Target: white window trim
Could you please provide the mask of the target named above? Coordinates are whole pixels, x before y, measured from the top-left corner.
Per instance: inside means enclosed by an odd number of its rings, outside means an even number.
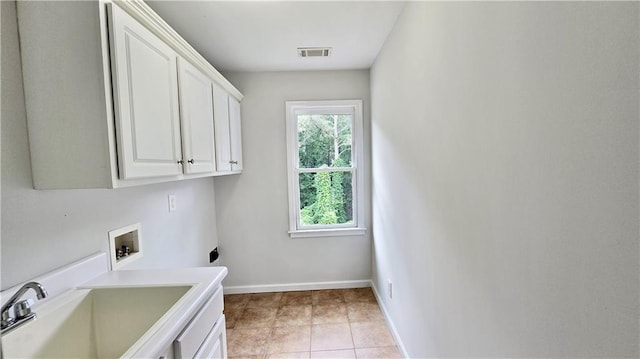
[[[364,226],[365,222],[364,199],[365,201],[363,165],[364,167],[363,123],[362,100],[333,100],[329,101],[286,101],[287,156],[289,209],[289,233],[292,238],[327,237],[334,236],[351,236],[364,235],[366,230]],[[299,185],[297,172],[305,172],[299,170],[297,121],[296,114],[324,114],[329,108],[331,113],[336,113],[336,109],[344,109],[345,114],[353,114],[352,143],[353,165],[353,214],[354,218],[353,224],[304,227],[300,226],[299,193]]]

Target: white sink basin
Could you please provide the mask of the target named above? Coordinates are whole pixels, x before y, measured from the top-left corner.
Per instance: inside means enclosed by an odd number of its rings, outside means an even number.
[[[165,314],[192,287],[188,286],[172,286],[170,287],[138,287],[85,289],[73,290],[34,308],[37,318],[2,337],[2,349],[4,358],[112,358],[124,356],[132,356],[140,345],[149,339]]]

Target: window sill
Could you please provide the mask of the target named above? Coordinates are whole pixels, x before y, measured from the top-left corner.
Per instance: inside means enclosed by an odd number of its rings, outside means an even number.
[[[289,231],[290,238],[308,238],[327,237],[360,236],[364,235],[366,231],[366,228],[339,228],[335,229],[327,229],[305,230],[301,230]]]

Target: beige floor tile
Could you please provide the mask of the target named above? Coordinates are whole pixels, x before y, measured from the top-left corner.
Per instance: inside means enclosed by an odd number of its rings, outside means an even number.
[[[247,303],[228,303],[230,304],[225,303],[224,306],[224,310],[227,311],[227,310],[234,311],[241,311],[245,309],[247,305]]]
[[[274,326],[279,327],[286,326],[290,326],[311,325],[312,307],[311,305],[297,305],[293,306],[283,306],[279,308],[275,318],[275,322]]]
[[[339,324],[321,324],[312,326],[311,345],[311,351],[333,350],[342,349],[349,349],[354,348],[349,324],[345,323]]]
[[[233,329],[238,320],[241,318],[243,310],[229,310],[225,308],[224,313],[225,314],[226,326],[227,329]]]
[[[320,290],[312,291],[312,301],[314,305],[319,304],[345,303],[344,297],[344,293],[343,295],[344,290],[340,289],[333,289],[331,290]]]
[[[309,359],[310,352],[299,352],[297,353],[284,353],[268,354],[266,358],[269,359]]]
[[[346,289],[344,292],[344,297],[346,302],[349,303],[356,302],[360,302],[377,303],[372,288],[368,287],[366,288],[358,288]]]
[[[359,302],[353,303],[347,303],[347,309],[348,317],[351,322],[364,321],[376,321],[384,319],[377,303]]]
[[[311,352],[310,358],[313,359],[355,359],[356,357],[355,351],[352,348],[347,350],[322,351]]]
[[[247,303],[247,307],[258,307],[262,308],[267,307],[278,307],[283,293],[279,292],[275,293],[257,293],[251,294]]]
[[[280,301],[280,306],[301,305],[308,305],[312,304],[312,296],[311,291],[294,291],[292,292],[284,292]]]
[[[383,320],[382,314],[370,288],[267,293],[240,295],[226,295],[224,311],[227,323],[228,355],[230,359],[250,358],[254,359],[273,358],[309,359],[328,358],[399,358],[400,356],[392,337]]]
[[[269,307],[261,308],[247,307],[243,312],[241,317],[237,320],[234,328],[253,327],[272,327],[274,323],[278,308],[267,308]]]
[[[249,294],[235,294],[233,295],[224,295],[224,309],[226,310],[239,311],[243,310],[246,306],[249,300]]]
[[[249,356],[256,355],[261,356],[266,353],[266,346],[267,340],[271,331],[271,328],[236,328],[227,331],[227,349],[229,357],[238,356]]]
[[[337,303],[333,304],[319,304],[313,306],[312,323],[315,324],[344,323],[349,321],[348,320],[346,305],[341,303]]]
[[[355,322],[351,323],[351,330],[355,347],[356,348],[385,347],[383,346],[395,346],[396,344],[384,321],[376,321],[374,322]]]
[[[268,340],[267,353],[282,353],[307,352],[310,350],[311,333],[311,326],[307,325],[308,326],[300,326],[278,327],[273,329]]]
[[[387,346],[389,347],[364,348],[356,349],[357,359],[401,359],[402,357],[396,346]]]
[[[225,295],[224,296],[224,301],[225,305],[231,303],[244,303],[248,302],[250,295],[251,294],[227,294]]]

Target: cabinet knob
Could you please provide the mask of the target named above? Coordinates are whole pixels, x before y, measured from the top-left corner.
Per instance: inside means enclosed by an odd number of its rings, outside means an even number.
[[[238,161],[229,161],[230,164],[238,164]]]
[[[187,161],[188,163],[193,164],[194,164],[195,161],[193,160],[195,159],[191,159]]]
[[[182,160],[178,160],[177,162],[178,164],[182,164],[185,162]]]

